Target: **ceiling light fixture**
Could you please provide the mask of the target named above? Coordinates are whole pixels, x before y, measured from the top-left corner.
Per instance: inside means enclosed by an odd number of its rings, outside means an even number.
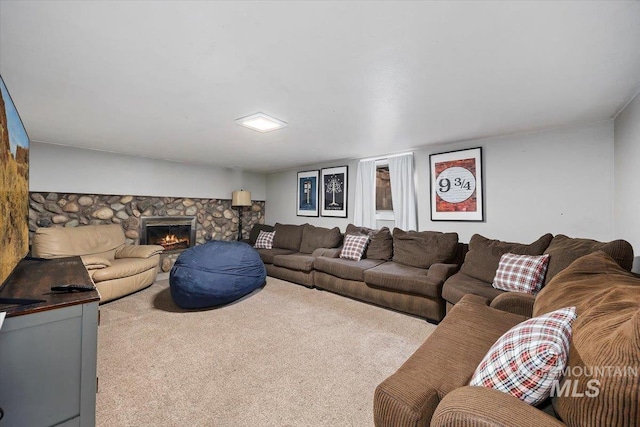
[[[287,123],[280,120],[259,112],[255,114],[241,118],[235,120],[236,123],[240,125],[259,132],[267,132],[279,129],[287,126]]]

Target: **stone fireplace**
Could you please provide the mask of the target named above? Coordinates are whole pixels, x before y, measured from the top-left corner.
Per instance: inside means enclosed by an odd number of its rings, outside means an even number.
[[[231,205],[231,199],[213,199],[124,195],[49,193],[30,192],[29,222],[30,242],[36,229],[40,227],[74,227],[86,225],[115,224],[121,225],[125,234],[127,244],[141,244],[149,237],[142,230],[141,223],[143,217],[180,218],[187,218],[191,227],[189,234],[189,246],[203,244],[211,240],[236,240],[239,220],[237,213]],[[243,237],[248,239],[251,228],[256,224],[264,224],[265,201],[253,201],[251,208],[243,211]],[[177,247],[184,246],[184,242],[178,242],[172,248],[169,244],[161,257],[161,270],[168,273],[181,251]],[[192,221],[195,216],[195,227]]]
[[[140,244],[151,244],[160,245],[164,247],[166,253],[181,251],[195,245],[196,241],[196,216],[142,216],[140,219]]]

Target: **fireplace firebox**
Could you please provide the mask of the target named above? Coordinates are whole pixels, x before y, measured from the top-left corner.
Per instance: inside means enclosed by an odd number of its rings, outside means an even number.
[[[140,244],[154,244],[164,246],[165,253],[181,251],[195,245],[196,239],[196,217],[192,216],[142,216],[141,221]]]

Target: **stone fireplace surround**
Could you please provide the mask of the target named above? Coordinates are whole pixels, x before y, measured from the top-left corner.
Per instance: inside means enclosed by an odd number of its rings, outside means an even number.
[[[119,195],[74,194],[47,192],[30,192],[29,209],[29,234],[30,242],[37,227],[74,227],[82,225],[120,224],[124,231],[128,244],[140,244],[140,217],[145,216],[196,216],[196,244],[202,244],[210,240],[223,240],[232,241],[237,238],[238,222],[238,209],[231,208],[231,199],[213,199]],[[265,201],[253,201],[253,206],[243,209],[243,237],[247,238],[253,225],[264,223]],[[169,271],[178,254],[167,254],[161,258],[162,271]]]

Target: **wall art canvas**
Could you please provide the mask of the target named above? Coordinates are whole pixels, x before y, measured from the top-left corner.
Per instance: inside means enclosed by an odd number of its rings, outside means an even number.
[[[0,285],[4,282],[16,265],[28,253],[28,211],[29,187],[28,183],[29,169],[29,138],[2,78],[0,77],[0,220]]]
[[[431,221],[484,221],[483,197],[482,148],[474,148],[463,150],[430,155],[431,210]]]
[[[321,170],[322,193],[321,202],[321,215],[327,217],[347,217],[348,183],[348,166],[339,166],[341,167],[326,168]]]
[[[298,172],[297,177],[297,216],[306,216],[317,217],[319,213],[318,195],[319,183],[319,170],[308,171]]]

